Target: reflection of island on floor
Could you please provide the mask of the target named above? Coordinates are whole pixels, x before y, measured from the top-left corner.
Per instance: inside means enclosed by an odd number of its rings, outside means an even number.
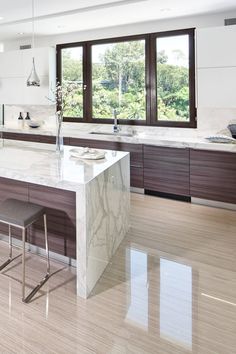
[[[56,154],[54,146],[43,144],[4,140],[3,146],[0,150],[0,201],[12,197],[22,200],[26,200],[43,205],[47,208],[49,241],[50,251],[76,260],[77,272],[77,294],[84,298],[88,297],[129,228],[129,188],[130,184],[129,153],[107,151],[104,159],[95,161],[84,161],[71,158],[69,145],[64,147],[64,154],[60,156]],[[43,247],[43,224],[39,222],[30,228],[28,239],[31,244]],[[0,233],[6,236],[8,231],[4,224],[0,224]],[[17,229],[13,229],[13,235],[16,239],[21,237]]]

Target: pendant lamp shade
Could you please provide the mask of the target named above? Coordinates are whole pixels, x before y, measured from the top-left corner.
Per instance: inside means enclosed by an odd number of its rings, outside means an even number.
[[[34,0],[32,0],[32,51],[33,55],[32,60],[32,67],[31,72],[27,80],[27,86],[38,87],[40,86],[40,80],[38,75],[37,74],[35,66],[34,49],[34,40],[35,36],[34,21]]]
[[[33,56],[32,61],[32,69],[30,74],[27,80],[27,86],[34,86],[39,87],[40,85],[40,80],[37,74],[35,67],[35,60]]]

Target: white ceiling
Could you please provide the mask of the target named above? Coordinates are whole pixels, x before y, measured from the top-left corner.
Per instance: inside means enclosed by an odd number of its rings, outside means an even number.
[[[79,31],[147,21],[174,18],[202,14],[206,14],[224,11],[236,10],[236,0],[35,0],[35,27],[37,35],[49,35]],[[14,39],[20,37],[28,37],[31,33],[31,0],[0,0],[0,16],[4,18],[0,22],[0,40]],[[18,35],[23,32],[24,34]]]

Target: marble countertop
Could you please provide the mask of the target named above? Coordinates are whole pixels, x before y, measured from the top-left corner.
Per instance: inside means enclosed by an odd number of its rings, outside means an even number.
[[[32,183],[73,191],[77,191],[80,186],[84,185],[93,179],[120,160],[129,154],[125,152],[106,151],[105,158],[100,160],[83,160],[71,157],[70,151],[72,146],[65,146],[63,156],[56,154],[54,145],[19,141],[13,141],[5,139],[0,141],[0,177],[8,178],[20,181]]]
[[[122,127],[121,136],[120,134],[112,135],[112,126],[108,125],[77,123],[63,123],[63,136],[67,137],[106,141],[113,141],[137,144],[143,144],[168,147],[181,148],[188,148],[232,152],[236,153],[236,144],[211,143],[204,138],[214,134],[211,132],[200,132],[196,129],[181,128],[160,128],[160,130],[154,129],[151,127],[145,127],[142,132],[142,127]],[[29,134],[44,135],[55,135],[56,131],[55,127],[46,125],[46,124],[38,128],[30,128],[26,126],[15,125],[11,124],[6,126],[0,126],[0,131]],[[132,136],[122,136],[122,134],[133,134]],[[97,134],[95,133],[108,133],[108,135],[104,134]]]

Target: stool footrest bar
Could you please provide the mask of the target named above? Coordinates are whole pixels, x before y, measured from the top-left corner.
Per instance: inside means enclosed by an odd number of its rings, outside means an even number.
[[[12,258],[10,258],[6,261],[0,266],[0,272],[2,270],[13,261],[21,256],[23,254],[20,254]]]
[[[30,293],[26,298],[22,298],[22,300],[24,303],[28,303],[33,297],[40,289],[46,282],[49,278],[50,276],[51,275],[47,273],[43,279],[41,281]]]

